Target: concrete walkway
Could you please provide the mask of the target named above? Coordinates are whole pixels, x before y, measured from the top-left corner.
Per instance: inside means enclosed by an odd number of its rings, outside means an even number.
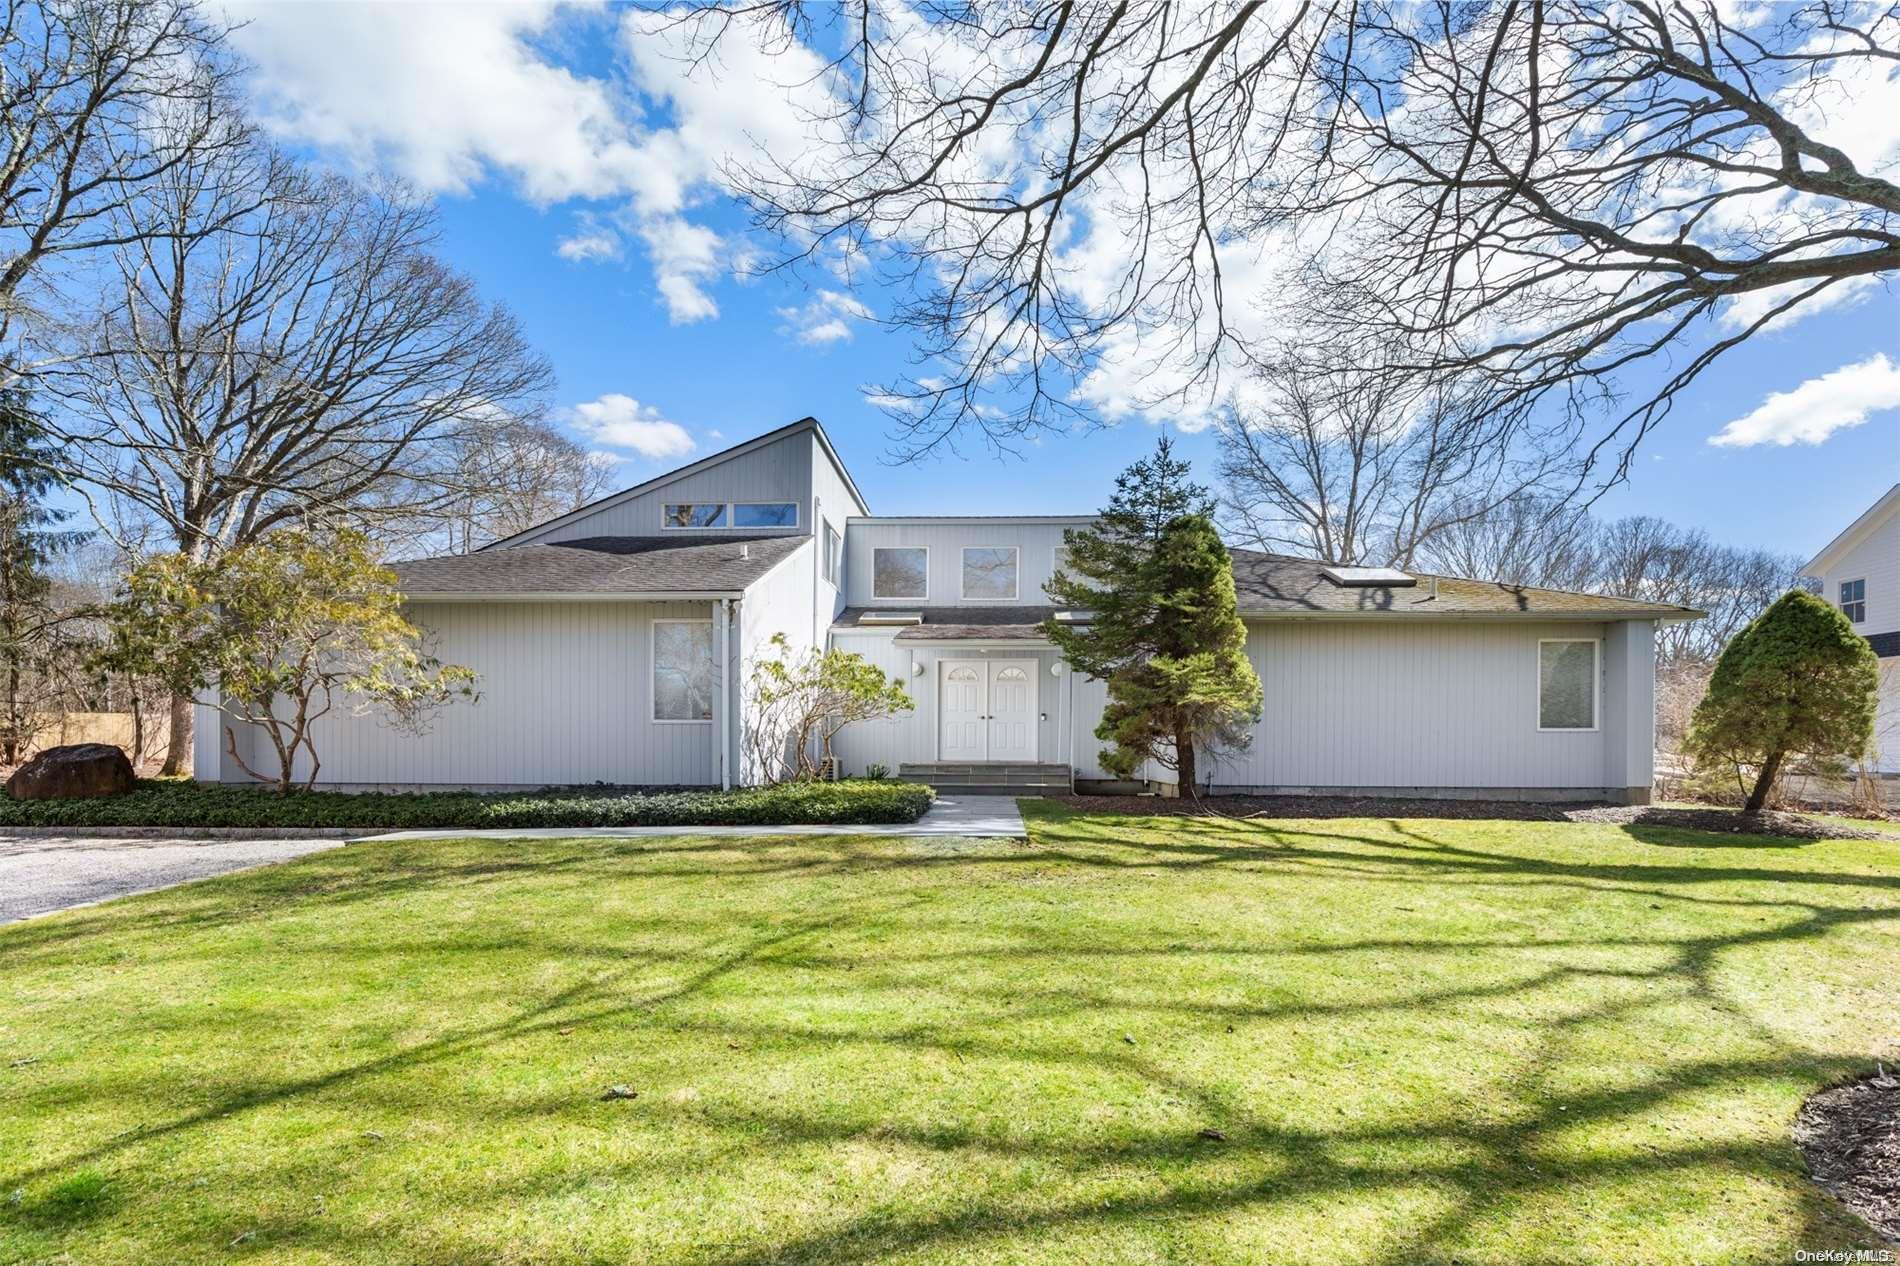
[[[344,844],[340,839],[152,838],[77,837],[53,835],[0,835],[0,924],[286,860]],[[915,824],[875,825],[739,826],[410,830],[357,838],[365,841],[446,838],[537,839],[597,837],[636,838],[680,836],[765,837],[793,835],[865,835],[899,837],[1026,838],[1025,826],[1014,798],[996,796],[944,796]]]
[[[773,837],[792,835],[859,835],[911,837],[1026,838],[1026,829],[1015,799],[1007,796],[966,796],[940,795],[928,812],[918,822],[907,824],[740,826],[565,827],[561,828],[439,829],[408,830],[363,837],[364,841],[445,838],[544,839],[588,837],[629,838],[655,838],[672,836]]]

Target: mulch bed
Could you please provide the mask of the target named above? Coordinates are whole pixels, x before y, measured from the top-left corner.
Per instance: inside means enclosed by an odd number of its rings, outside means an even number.
[[[1873,1226],[1879,1234],[1900,1244],[1900,1075],[1883,1069],[1870,1076],[1821,1091],[1809,1098],[1795,1118],[1794,1138],[1816,1183]]]
[[[1884,832],[1815,821],[1797,814],[1769,811],[1751,817],[1731,809],[1548,803],[1490,800],[1299,796],[1215,796],[1200,804],[1189,798],[1164,798],[1156,796],[1058,796],[1051,799],[1078,812],[1133,814],[1151,816],[1214,816],[1286,819],[1361,818],[1402,818],[1460,820],[1566,821],[1663,827],[1736,834],[1751,834],[1808,839],[1890,839]]]

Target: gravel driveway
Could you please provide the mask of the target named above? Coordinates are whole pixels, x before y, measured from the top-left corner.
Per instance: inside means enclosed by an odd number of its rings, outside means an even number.
[[[0,836],[0,924],[120,896],[152,890],[262,864],[278,862],[342,844],[335,839],[127,839]]]

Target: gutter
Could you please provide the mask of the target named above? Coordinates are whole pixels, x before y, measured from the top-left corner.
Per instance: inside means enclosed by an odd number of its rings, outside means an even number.
[[[1706,612],[1685,609],[1671,610],[1644,610],[1616,609],[1593,612],[1561,611],[1434,611],[1400,610],[1339,611],[1321,610],[1270,610],[1241,608],[1237,614],[1244,620],[1268,621],[1321,620],[1422,622],[1473,621],[1509,623],[1516,622],[1594,622],[1636,620],[1683,622],[1705,618]]]
[[[405,603],[504,601],[614,601],[625,602],[737,600],[743,596],[743,590],[721,590],[716,591],[589,592],[581,591],[488,591],[403,593]]]

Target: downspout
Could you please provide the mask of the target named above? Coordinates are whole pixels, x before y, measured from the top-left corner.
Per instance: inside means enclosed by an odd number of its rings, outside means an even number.
[[[729,635],[730,599],[720,597],[716,601],[717,657],[720,673],[720,705],[717,729],[718,749],[718,762],[721,790],[731,790],[729,723],[732,672],[729,657]]]

